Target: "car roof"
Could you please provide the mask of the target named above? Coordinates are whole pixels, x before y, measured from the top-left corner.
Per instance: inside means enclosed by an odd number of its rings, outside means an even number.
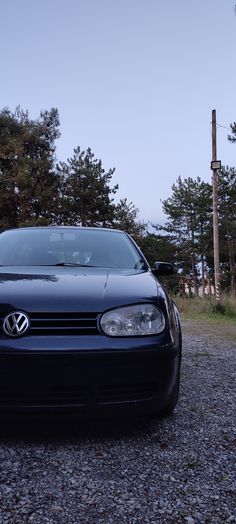
[[[100,227],[79,226],[35,226],[29,227],[31,226],[27,227],[24,227],[8,229],[8,231],[11,230],[16,230],[14,231],[23,230],[46,230],[50,229],[55,230],[60,230],[64,229],[69,230],[85,230],[102,231],[127,234],[125,231],[119,229]]]

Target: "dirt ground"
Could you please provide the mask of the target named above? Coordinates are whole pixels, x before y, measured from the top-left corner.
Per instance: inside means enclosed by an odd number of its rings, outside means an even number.
[[[196,319],[184,317],[181,320],[183,333],[187,335],[191,335],[192,334],[197,335],[198,333],[202,336],[210,336],[224,338],[236,342],[236,322],[232,320],[228,321],[220,317],[219,316],[219,320],[215,319],[210,320],[200,319],[196,318]]]
[[[62,419],[56,424],[42,421],[36,425],[13,421],[11,425],[0,424],[0,524],[193,524],[212,524],[235,523],[235,445],[236,441],[235,400],[236,323],[221,321],[189,320],[185,318],[183,322],[183,355],[181,377],[180,398],[173,415],[167,418],[94,421],[87,422],[72,420],[70,424]]]

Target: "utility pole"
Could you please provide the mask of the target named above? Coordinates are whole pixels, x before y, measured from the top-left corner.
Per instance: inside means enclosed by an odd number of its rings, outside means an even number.
[[[212,110],[212,160],[211,164],[212,174],[213,201],[213,234],[214,256],[214,264],[215,286],[215,294],[216,302],[220,304],[221,293],[220,274],[219,251],[219,235],[218,212],[218,177],[217,170],[221,168],[221,162],[217,160],[217,151],[216,128],[216,110]]]

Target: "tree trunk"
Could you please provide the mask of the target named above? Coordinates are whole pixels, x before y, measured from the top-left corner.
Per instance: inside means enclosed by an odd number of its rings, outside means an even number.
[[[234,296],[236,295],[236,281],[235,283],[236,277],[236,266],[234,256],[232,239],[229,238],[228,240],[229,256],[229,266],[230,270],[231,286],[231,296],[235,297]]]
[[[198,296],[198,292],[197,277],[196,272],[195,259],[193,256],[192,261],[192,271],[193,277],[194,293],[197,297]]]
[[[205,270],[204,258],[202,254],[201,256],[201,260],[202,272],[202,297],[205,298]]]

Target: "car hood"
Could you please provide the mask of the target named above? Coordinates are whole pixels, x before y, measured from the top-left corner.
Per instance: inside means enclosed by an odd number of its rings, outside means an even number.
[[[0,306],[3,311],[21,310],[32,312],[76,312],[100,312],[115,307],[145,301],[157,301],[157,296],[163,294],[161,287],[151,271],[123,270],[119,269],[68,267],[34,267],[2,267],[0,274]]]

